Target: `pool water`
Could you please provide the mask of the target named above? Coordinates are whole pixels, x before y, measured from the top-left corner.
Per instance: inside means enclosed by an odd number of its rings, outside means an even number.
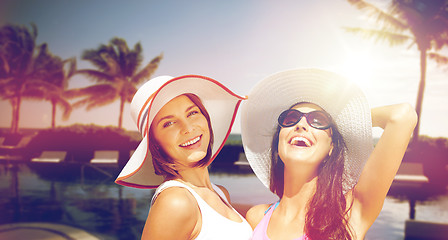
[[[19,222],[49,222],[60,223],[80,228],[107,240],[139,239],[149,208],[149,204],[154,190],[135,189],[121,186],[114,183],[112,178],[107,177],[95,179],[76,179],[72,181],[52,181],[40,177],[24,165],[20,165],[17,172],[4,165],[0,165],[0,224]],[[276,201],[277,197],[268,191],[255,176],[253,173],[239,173],[213,172],[211,176],[212,182],[225,186],[230,193],[232,202],[236,206],[249,206],[262,203],[270,203]],[[382,212],[368,232],[365,239],[404,239],[404,224],[409,215],[409,205],[407,199],[388,196],[385,201]],[[448,194],[443,194],[429,197],[416,203],[416,220],[448,223]]]

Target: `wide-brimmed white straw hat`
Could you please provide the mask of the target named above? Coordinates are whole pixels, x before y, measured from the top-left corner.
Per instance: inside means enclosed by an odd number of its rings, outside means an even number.
[[[151,124],[155,116],[164,105],[177,96],[188,93],[192,93],[199,97],[208,113],[209,113],[214,139],[212,149],[212,156],[210,162],[215,158],[224,144],[230,132],[236,116],[237,111],[241,102],[245,97],[239,96],[217,81],[207,77],[195,75],[187,75],[174,78],[169,76],[162,76],[154,78],[142,85],[135,94],[131,103],[130,108],[131,115],[138,128],[143,138],[139,145],[127,163],[122,170],[115,182],[125,186],[140,188],[156,188],[164,181],[164,177],[155,174],[152,158],[148,146],[148,132]]]
[[[296,103],[303,102],[313,103],[321,107],[331,116],[344,140],[346,147],[344,151],[345,165],[343,180],[343,186],[344,192],[352,188],[358,179],[365,163],[373,149],[372,128],[370,108],[365,96],[358,86],[337,74],[324,70],[312,68],[305,69],[295,69],[279,72],[269,76],[256,84],[248,95],[248,99],[241,106],[241,122],[242,140],[246,156],[255,174],[264,185],[269,188],[271,163],[271,143],[278,124],[277,120],[280,113],[289,108]]]

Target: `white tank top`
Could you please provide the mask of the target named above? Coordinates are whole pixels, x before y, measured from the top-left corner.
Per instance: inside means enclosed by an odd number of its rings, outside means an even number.
[[[151,204],[152,205],[160,192],[171,187],[182,187],[187,189],[195,198],[199,206],[202,218],[202,224],[200,232],[195,239],[200,240],[249,240],[252,235],[252,228],[245,219],[236,210],[232,208],[241,218],[243,222],[235,222],[223,216],[217,212],[211,207],[190,187],[178,181],[171,180],[166,182],[165,182],[158,187],[152,199]],[[222,199],[228,203],[225,195],[220,188],[213,184],[212,185],[214,190],[219,194]]]

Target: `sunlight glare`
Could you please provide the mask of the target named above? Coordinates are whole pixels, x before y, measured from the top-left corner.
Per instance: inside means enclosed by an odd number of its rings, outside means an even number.
[[[356,52],[350,52],[347,56],[340,69],[342,74],[349,79],[357,84],[362,88],[368,88],[370,83],[371,78],[373,73],[373,69],[375,68],[375,61],[369,51],[360,51]]]

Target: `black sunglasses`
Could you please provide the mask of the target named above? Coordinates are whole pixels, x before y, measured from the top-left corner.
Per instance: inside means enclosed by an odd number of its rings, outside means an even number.
[[[332,121],[330,116],[326,112],[320,111],[314,111],[306,113],[303,113],[295,109],[290,109],[281,113],[278,119],[279,125],[283,127],[290,127],[295,125],[301,120],[304,115],[307,122],[311,127],[318,129],[323,130],[327,129],[331,127],[331,123]]]

